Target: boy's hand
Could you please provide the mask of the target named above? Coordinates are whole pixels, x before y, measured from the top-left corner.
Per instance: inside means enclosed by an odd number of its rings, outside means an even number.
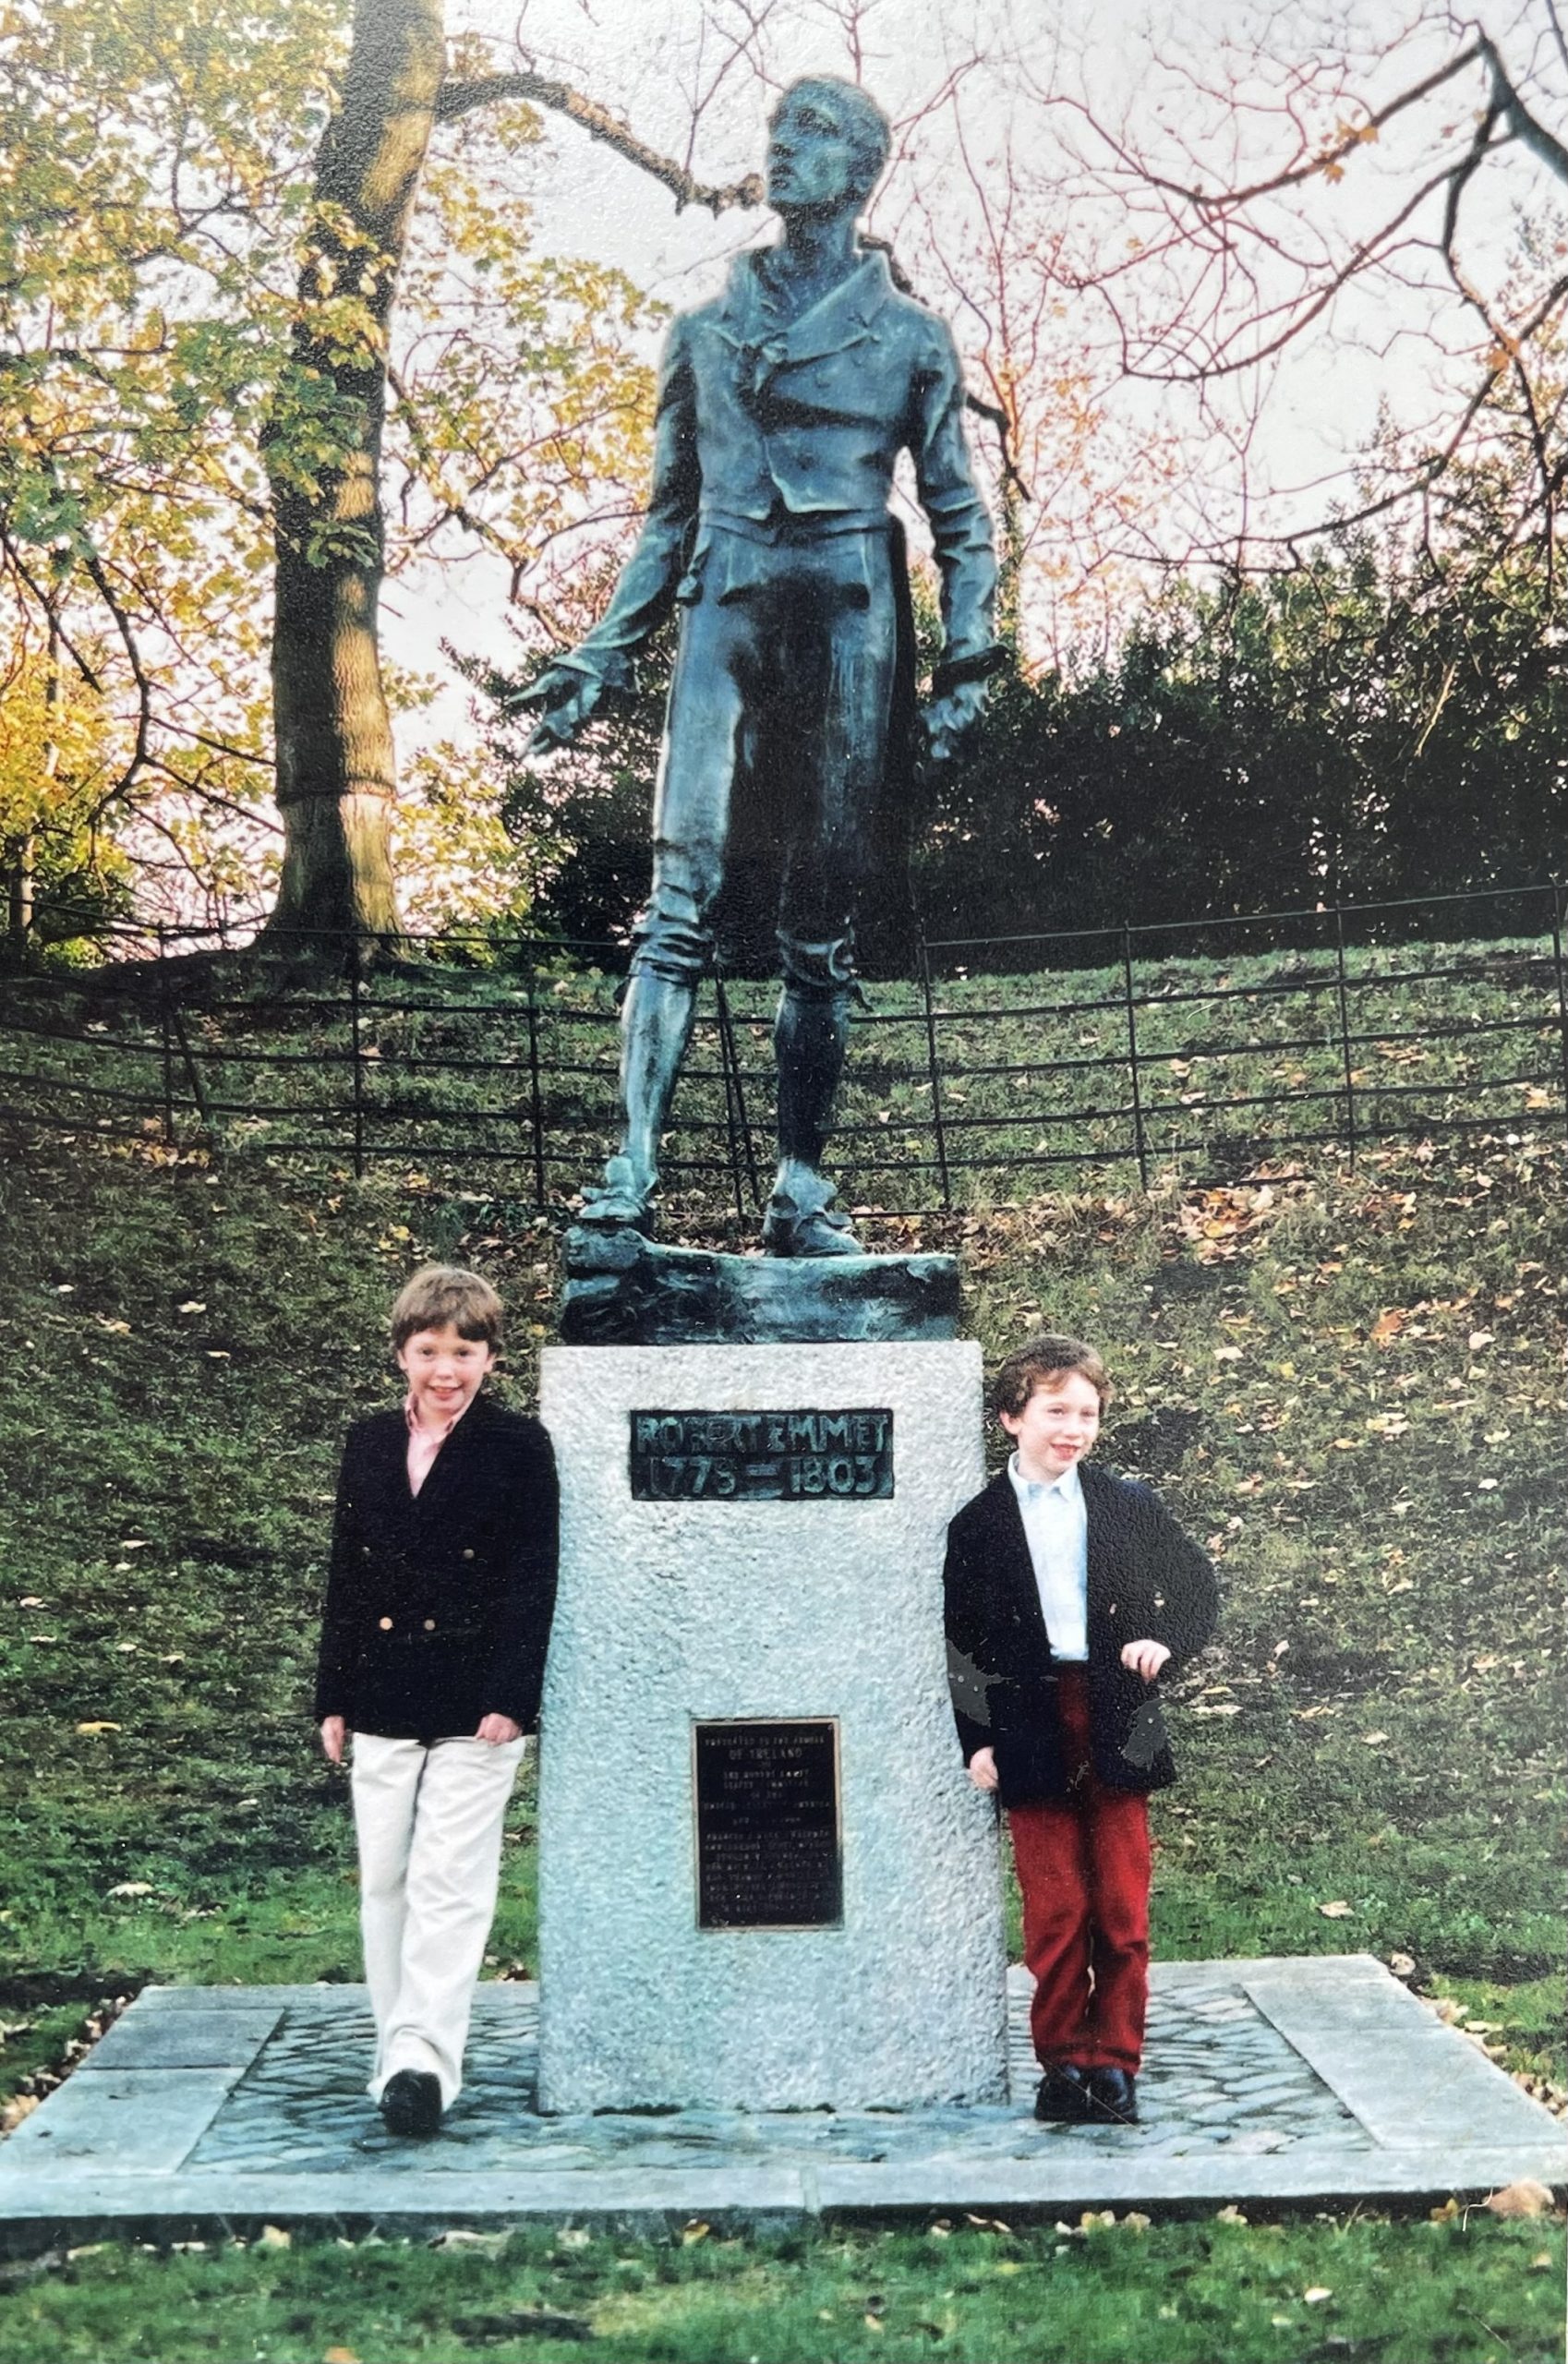
[[[322,1719],[320,1729],[322,1748],[329,1762],[337,1766],[343,1761],[347,1735],[346,1720],[341,1716],[332,1715]]]
[[[967,1768],[969,1778],[972,1785],[984,1791],[993,1791],[998,1788],[999,1779],[993,1748],[986,1746],[976,1751],[969,1761]]]
[[[493,1745],[497,1745],[514,1742],[522,1737],[521,1726],[511,1719],[498,1713],[491,1713],[483,1718],[476,1731],[476,1737]]]
[[[1165,1646],[1148,1637],[1128,1643],[1120,1652],[1120,1662],[1128,1670],[1140,1675],[1145,1682],[1152,1682],[1171,1657],[1171,1650]]]

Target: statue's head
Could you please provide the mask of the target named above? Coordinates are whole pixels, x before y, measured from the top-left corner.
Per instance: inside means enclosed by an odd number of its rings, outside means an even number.
[[[877,104],[860,87],[827,76],[799,79],[785,90],[771,119],[766,174],[766,199],[777,211],[830,214],[848,209],[861,212],[886,164],[890,148],[890,126]]]

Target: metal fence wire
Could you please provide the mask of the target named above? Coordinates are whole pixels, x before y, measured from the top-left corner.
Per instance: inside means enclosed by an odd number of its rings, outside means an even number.
[[[1008,1200],[1135,1168],[1141,1186],[1168,1167],[1224,1179],[1320,1150],[1351,1160],[1369,1143],[1553,1131],[1568,1127],[1568,1004],[1562,955],[1564,889],[1557,882],[1436,899],[1021,937],[923,941],[911,978],[873,985],[856,1019],[832,1153],[847,1201],[887,1215]],[[467,1176],[528,1207],[562,1211],[601,1162],[617,1127],[617,947],[476,937],[389,944],[387,958],[311,969],[301,984],[274,964],[190,961],[197,933],[161,928],[127,935],[121,957],[90,972],[25,972],[0,979],[0,1113],[22,1128],[118,1134],[346,1168],[402,1167]],[[664,1158],[670,1196],[756,1211],[771,1181],[774,1076],[770,1042],[774,986],[718,977],[706,990]]]

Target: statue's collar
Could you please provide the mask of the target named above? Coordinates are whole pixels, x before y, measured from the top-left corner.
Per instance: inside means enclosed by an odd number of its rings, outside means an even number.
[[[776,346],[775,362],[804,360],[837,350],[867,327],[890,295],[892,284],[885,256],[878,250],[863,250],[852,270],[817,303],[787,326],[780,325],[769,302],[756,250],[740,256],[732,267],[719,312],[719,326],[736,344]]]

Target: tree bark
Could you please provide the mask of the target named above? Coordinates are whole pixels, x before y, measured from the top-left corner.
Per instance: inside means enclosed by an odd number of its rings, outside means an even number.
[[[282,883],[267,935],[322,943],[396,933],[398,919],[389,839],[396,760],[377,645],[385,536],[379,480],[386,405],[388,329],[409,223],[445,70],[442,0],[356,0],[340,108],[325,132],[317,163],[310,249],[301,272],[291,368],[263,445],[273,495],[276,579],[271,669],[280,810],[285,833]]]

